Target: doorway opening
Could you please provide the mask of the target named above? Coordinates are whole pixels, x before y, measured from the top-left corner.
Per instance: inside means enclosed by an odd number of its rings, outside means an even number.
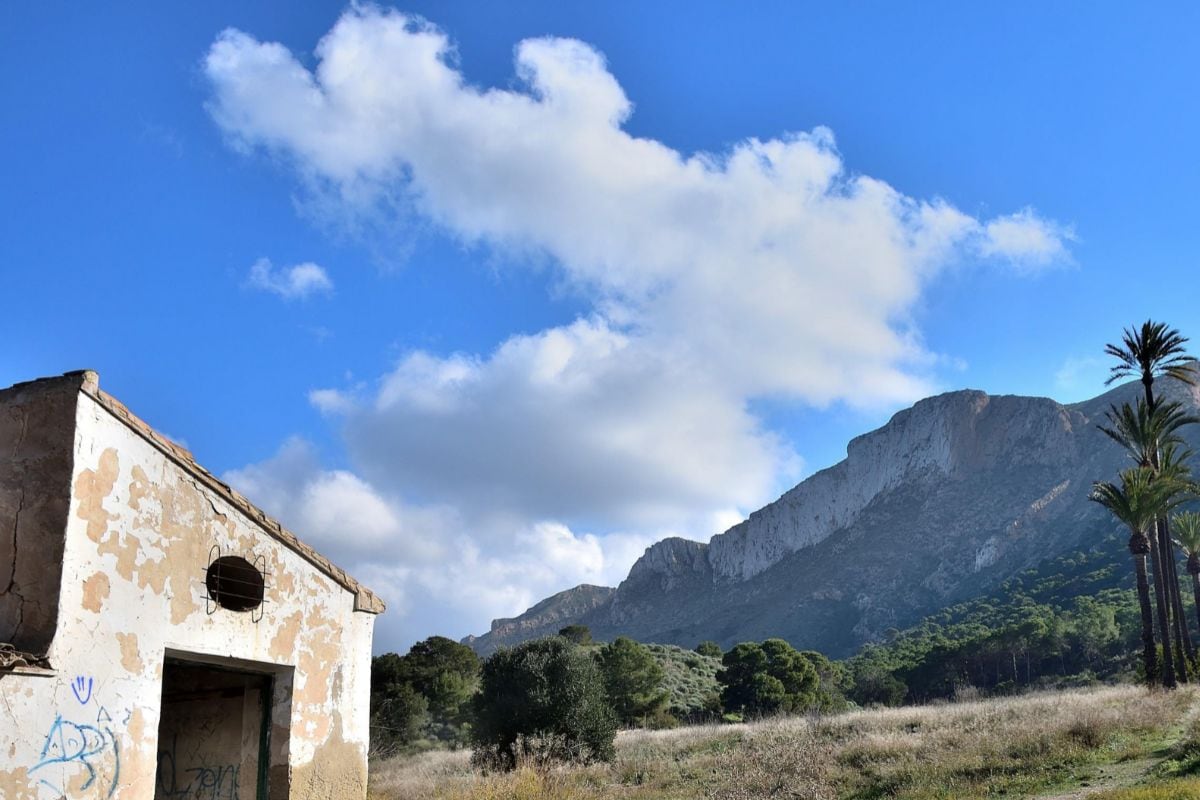
[[[274,681],[271,674],[168,657],[164,664],[158,743],[158,761],[154,799],[161,800],[267,800],[270,753],[270,722]]]

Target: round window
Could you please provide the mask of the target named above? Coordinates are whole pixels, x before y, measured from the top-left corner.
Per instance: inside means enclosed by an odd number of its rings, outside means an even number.
[[[263,576],[251,563],[240,557],[234,556],[224,556],[213,561],[207,570],[206,585],[210,597],[221,607],[234,611],[250,611],[260,606],[263,601],[265,584]]]

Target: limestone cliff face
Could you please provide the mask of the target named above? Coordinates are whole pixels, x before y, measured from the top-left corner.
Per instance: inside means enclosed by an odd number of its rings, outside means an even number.
[[[960,391],[923,400],[894,416],[886,426],[850,441],[847,458],[834,467],[818,472],[740,524],[711,539],[708,556],[715,576],[745,581],[779,562],[784,556],[821,541],[856,522],[865,508],[878,496],[907,482],[951,479],[994,466],[1040,464],[1065,466],[1077,457],[1073,426],[1083,418],[1073,419],[1070,411],[1049,399],[1006,396],[993,398],[980,391]]]
[[[948,605],[988,590],[1043,559],[1088,546],[1112,529],[1112,522],[1087,497],[1093,480],[1110,479],[1126,464],[1123,453],[1096,428],[1110,404],[1137,397],[1141,387],[1133,383],[1081,404],[1063,405],[1046,398],[989,395],[968,389],[923,400],[894,416],[886,425],[849,442],[846,460],[817,473],[707,544],[671,538],[650,547],[615,591],[572,619],[555,614],[554,630],[572,621],[588,624],[599,639],[621,635],[690,647],[707,638],[724,645],[782,635],[794,644],[840,655]],[[479,639],[484,649],[555,631],[536,622],[541,605]],[[1200,391],[1165,382],[1159,391],[1200,410]],[[1200,444],[1200,431],[1191,431],[1193,448]]]

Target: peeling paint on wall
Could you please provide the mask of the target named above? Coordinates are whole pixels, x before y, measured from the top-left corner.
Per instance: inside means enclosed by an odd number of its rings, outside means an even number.
[[[101,572],[95,572],[83,582],[83,608],[94,613],[100,613],[104,602],[109,595],[111,586],[107,573]]]
[[[0,676],[0,705],[19,725],[0,724],[0,797],[17,799],[153,798],[186,788],[188,796],[253,798],[260,772],[270,779],[270,798],[360,800],[365,796],[371,635],[374,616],[383,605],[370,593],[191,462],[189,454],[158,436],[86,379],[73,378],[72,414],[39,435],[73,457],[59,460],[54,481],[62,529],[59,572],[70,577],[55,594],[54,634],[46,649],[53,671]],[[164,687],[171,687],[172,664],[200,665],[214,676],[241,675],[249,688],[222,700],[227,713],[212,716],[208,730],[176,730],[171,751],[160,734],[166,730]],[[213,602],[206,587],[206,570],[214,555],[236,555],[258,565],[265,575],[264,603],[254,612],[232,611]],[[0,490],[10,490],[17,470],[0,465]],[[240,701],[239,730],[220,727]],[[0,392],[0,420],[12,415],[8,391]],[[186,692],[175,679],[175,703],[186,703]],[[238,692],[232,687],[202,686],[195,691]],[[0,460],[11,449],[0,438]],[[168,776],[162,770],[169,761],[176,771]],[[191,749],[182,758],[179,743]]]

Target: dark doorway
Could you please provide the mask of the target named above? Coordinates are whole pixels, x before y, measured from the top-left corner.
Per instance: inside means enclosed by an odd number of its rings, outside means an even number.
[[[155,800],[267,800],[268,721],[273,678],[268,674],[222,667],[168,658],[164,667]]]

